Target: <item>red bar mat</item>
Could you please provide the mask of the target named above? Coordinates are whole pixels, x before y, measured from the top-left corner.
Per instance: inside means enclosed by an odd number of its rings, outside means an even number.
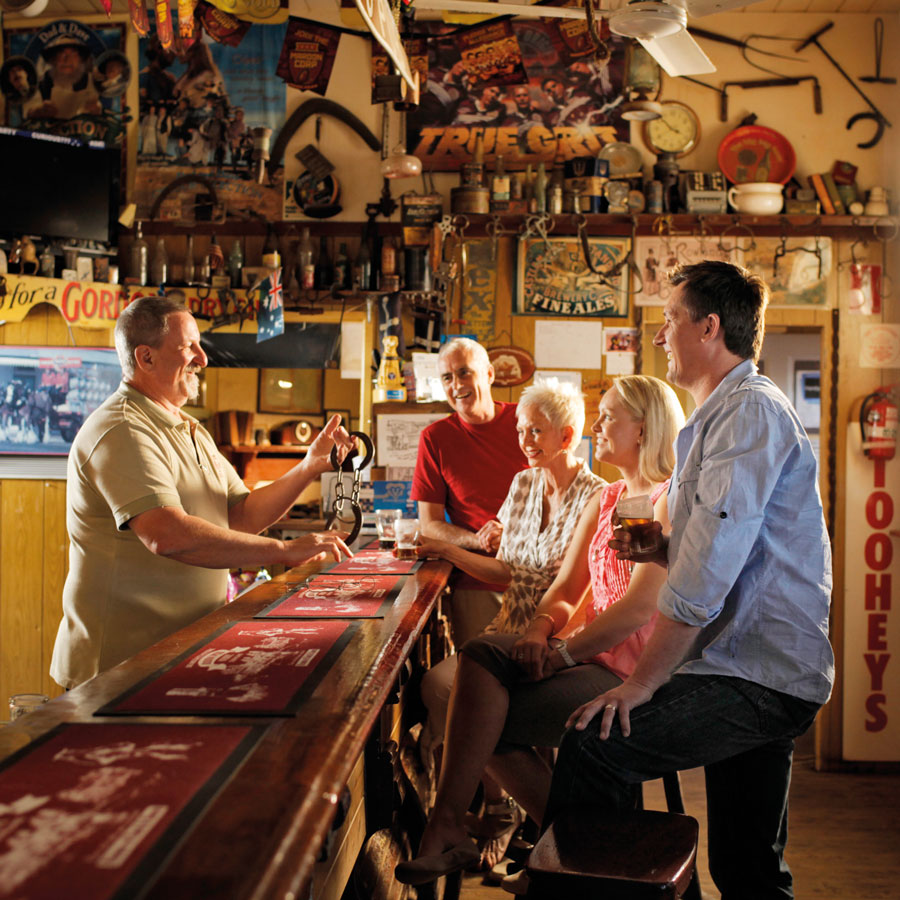
[[[299,587],[282,596],[257,614],[254,618],[378,618],[383,617],[401,591],[406,580],[405,576],[393,575],[374,575],[340,576],[319,575]]]
[[[181,839],[259,741],[266,727],[229,725],[116,723],[60,725],[0,764],[0,896],[26,900],[132,900],[149,887]]]
[[[324,676],[356,629],[357,624],[338,620],[322,620],[303,622],[247,620],[227,625],[97,711],[96,715],[292,715]]]
[[[402,560],[394,558],[391,551],[374,549],[362,549],[353,556],[335,564],[327,570],[327,574],[346,574],[350,575],[369,574],[379,575],[394,574],[409,574],[420,568],[423,560]]]

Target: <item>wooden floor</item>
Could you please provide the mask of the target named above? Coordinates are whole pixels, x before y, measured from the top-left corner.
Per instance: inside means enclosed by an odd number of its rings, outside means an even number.
[[[815,772],[812,766],[812,757],[801,746],[795,756],[790,803],[790,834],[787,857],[794,875],[796,900],[897,900],[900,896],[900,775],[843,774]],[[708,874],[705,844],[705,804],[702,769],[682,773],[682,788],[687,812],[699,819],[701,828],[700,876],[705,900],[719,900],[720,896]],[[512,896],[496,886],[484,885],[480,876],[467,874],[461,895],[464,900],[494,900]],[[665,808],[660,786],[647,785],[647,808]]]

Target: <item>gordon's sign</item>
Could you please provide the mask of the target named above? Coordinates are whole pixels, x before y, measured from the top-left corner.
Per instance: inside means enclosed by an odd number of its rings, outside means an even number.
[[[132,299],[157,293],[150,287],[129,289],[127,297],[122,286],[95,282],[69,281],[28,276],[6,275],[6,292],[0,298],[0,322],[20,322],[39,304],[48,303],[60,310],[67,323],[81,327],[103,329],[112,329],[119,314]],[[226,311],[217,291],[206,288],[185,289],[185,301],[194,314],[210,318],[224,315]],[[246,291],[236,291],[235,294],[240,301],[246,299]],[[258,301],[255,297],[254,308]]]

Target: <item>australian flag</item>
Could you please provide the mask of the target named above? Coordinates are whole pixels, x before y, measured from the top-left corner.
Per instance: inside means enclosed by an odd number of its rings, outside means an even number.
[[[281,279],[281,268],[272,271],[270,275],[260,286],[260,298],[258,316],[257,343],[284,334],[284,313],[283,290]]]

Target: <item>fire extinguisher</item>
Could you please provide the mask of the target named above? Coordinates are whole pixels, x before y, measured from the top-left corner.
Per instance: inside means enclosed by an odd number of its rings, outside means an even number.
[[[891,387],[880,387],[863,399],[860,411],[860,425],[862,436],[862,449],[868,458],[891,460],[895,455],[898,425],[898,407],[892,398]]]

